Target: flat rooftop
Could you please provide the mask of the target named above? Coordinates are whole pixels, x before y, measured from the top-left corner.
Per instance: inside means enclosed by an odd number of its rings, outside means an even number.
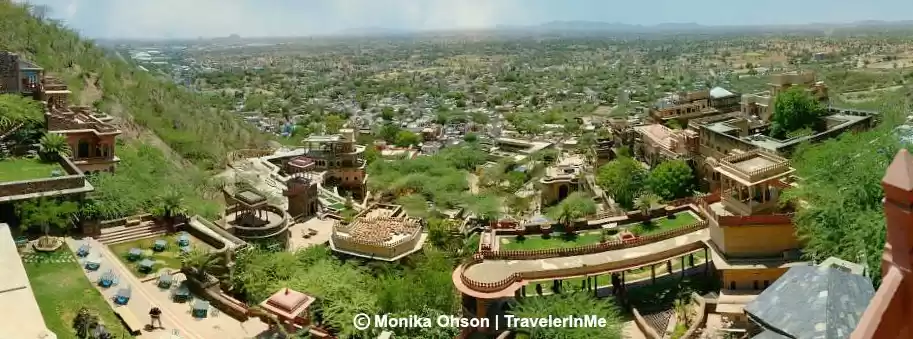
[[[767,158],[759,156],[755,156],[744,160],[733,163],[738,169],[744,172],[750,172],[770,167],[775,165],[779,163]]]
[[[872,118],[872,116],[866,116],[843,114],[835,114],[823,118],[828,120],[829,127],[826,131],[818,133],[780,140],[764,135],[753,135],[742,139],[760,148],[775,151],[780,149],[798,144],[802,142],[814,139],[821,135],[846,128]]]

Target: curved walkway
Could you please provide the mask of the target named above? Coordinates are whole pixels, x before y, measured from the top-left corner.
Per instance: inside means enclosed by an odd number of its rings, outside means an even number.
[[[592,274],[598,274],[628,270],[663,262],[706,247],[704,241],[709,239],[709,229],[703,229],[672,238],[636,247],[575,256],[540,259],[518,260],[509,260],[489,259],[473,264],[463,265],[454,270],[453,279],[456,286],[463,293],[477,297],[488,298],[512,296],[517,289],[531,281],[546,279],[560,279]],[[482,284],[496,284],[504,281],[518,274],[521,279],[499,290],[486,292],[478,291],[465,284],[463,278]]]

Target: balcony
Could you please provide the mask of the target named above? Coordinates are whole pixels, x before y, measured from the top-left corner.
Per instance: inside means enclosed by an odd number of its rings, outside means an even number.
[[[723,193],[722,201],[725,208],[737,214],[745,216],[771,210],[777,207],[777,199],[767,199],[765,202],[758,198],[750,199],[740,199],[735,191],[728,190]]]

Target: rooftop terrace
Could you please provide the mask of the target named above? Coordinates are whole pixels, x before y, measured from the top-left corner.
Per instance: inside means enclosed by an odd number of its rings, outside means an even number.
[[[5,182],[50,178],[56,174],[63,176],[67,174],[59,163],[55,162],[44,162],[37,158],[13,158],[9,159],[0,160],[0,183]]]

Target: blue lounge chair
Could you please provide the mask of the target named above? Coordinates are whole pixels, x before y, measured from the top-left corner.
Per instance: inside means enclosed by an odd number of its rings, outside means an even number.
[[[114,297],[114,303],[118,305],[126,305],[129,301],[132,294],[132,290],[128,287],[126,288],[122,288],[118,290]]]
[[[194,301],[192,308],[192,315],[197,318],[206,318],[208,314],[210,303],[207,301],[202,299],[198,299]]]
[[[85,269],[89,270],[90,271],[95,271],[99,269],[100,268],[101,260],[100,258],[90,258],[85,261]]]
[[[142,250],[138,248],[131,248],[128,253],[128,259],[132,261],[139,260],[142,256]]]
[[[142,273],[150,273],[152,270],[155,263],[155,262],[149,259],[144,259],[138,264],[139,266],[139,271]]]
[[[77,251],[76,255],[79,257],[85,257],[89,255],[90,251],[90,246],[87,244],[82,244]]]
[[[178,245],[181,246],[188,246],[190,245],[190,241],[189,234],[185,233],[187,232],[182,232],[178,239]]]
[[[167,241],[163,239],[157,239],[159,240],[155,240],[153,247],[153,251],[159,252],[164,251],[167,247]]]

